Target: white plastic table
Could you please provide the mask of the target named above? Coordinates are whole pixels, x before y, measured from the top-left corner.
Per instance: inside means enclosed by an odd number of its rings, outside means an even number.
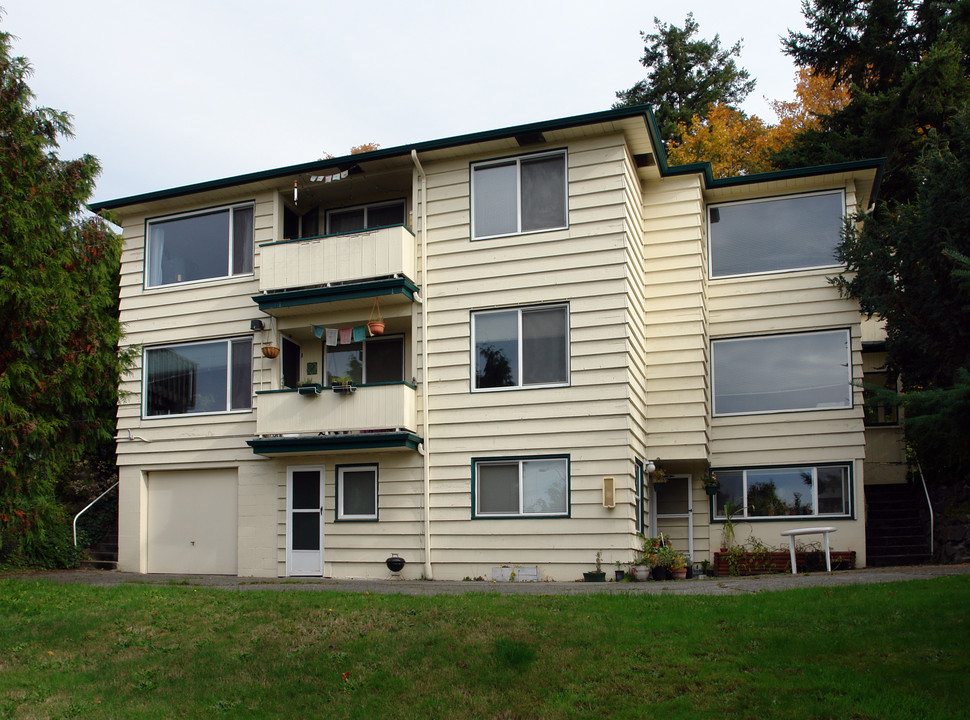
[[[826,564],[826,571],[831,572],[830,548],[829,541],[829,534],[836,531],[837,527],[825,526],[823,527],[814,527],[793,529],[781,532],[781,536],[787,536],[790,544],[790,553],[792,573],[797,575],[795,545],[795,536],[810,534],[822,534],[823,536]]]

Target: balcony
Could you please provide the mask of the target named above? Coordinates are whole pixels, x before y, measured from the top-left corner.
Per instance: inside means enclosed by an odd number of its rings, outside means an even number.
[[[268,293],[398,276],[415,278],[415,236],[406,226],[397,225],[348,233],[265,243],[260,245],[259,289],[261,293]]]
[[[256,412],[257,434],[261,436],[279,435],[296,436],[303,434],[317,436],[321,433],[360,433],[364,431],[414,431],[416,427],[415,388],[407,382],[360,385],[354,393],[336,393],[326,386],[318,392],[306,388],[262,391],[256,393]]]

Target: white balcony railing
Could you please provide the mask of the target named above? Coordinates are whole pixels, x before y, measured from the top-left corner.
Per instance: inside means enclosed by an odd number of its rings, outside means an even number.
[[[314,286],[397,275],[403,275],[411,279],[415,278],[415,237],[405,226],[391,226],[358,232],[294,240],[287,240],[260,244],[260,256],[259,287],[261,292]]]
[[[262,391],[256,395],[256,422],[258,435],[292,434],[389,429],[405,429],[414,431],[416,427],[415,388],[403,383],[358,386],[354,393],[335,393],[329,388],[323,388],[319,394],[308,393],[302,394],[296,390]]]

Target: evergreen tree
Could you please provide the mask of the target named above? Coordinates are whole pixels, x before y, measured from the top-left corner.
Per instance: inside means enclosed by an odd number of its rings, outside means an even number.
[[[640,33],[645,45],[641,64],[649,71],[647,78],[638,82],[630,89],[617,92],[618,102],[614,104],[614,108],[645,104],[652,107],[665,142],[681,142],[681,130],[678,125],[688,126],[694,116],[704,117],[716,102],[735,109],[755,87],[755,80],[750,80],[748,71],[739,67],[734,59],[740,57],[741,43],[737,42],[728,49],[722,48],[718,34],[711,40],[694,38],[699,28],[691,13],[687,13],[683,28],[654,19],[657,32],[653,34]]]
[[[34,97],[27,83],[31,66],[22,58],[11,55],[11,36],[0,30],[0,560],[7,562],[50,562],[51,545],[59,538],[70,540],[70,520],[64,517],[57,487],[69,481],[84,457],[112,437],[117,384],[123,360],[116,351],[120,328],[117,318],[117,280],[121,241],[99,218],[80,219],[83,205],[92,192],[100,164],[91,155],[65,162],[57,157],[58,137],[71,135],[69,115],[34,105]]]
[[[791,33],[783,42],[786,53],[817,75],[825,75],[850,86],[850,102],[842,109],[822,118],[819,127],[799,134],[772,159],[779,168],[800,167],[876,157],[888,159],[880,193],[884,199],[907,201],[916,190],[910,170],[918,160],[922,147],[932,131],[945,134],[948,123],[962,105],[970,101],[970,1],[942,2],[935,0],[806,0],[803,6],[810,30],[809,34]]]

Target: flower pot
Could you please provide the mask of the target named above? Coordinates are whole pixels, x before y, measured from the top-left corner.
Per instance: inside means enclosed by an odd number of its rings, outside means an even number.
[[[589,572],[583,572],[584,582],[605,582],[606,575],[604,571],[593,571]]]
[[[714,485],[709,486],[705,486],[705,492],[710,496],[716,496],[718,491],[718,486]]]
[[[623,570],[619,569],[615,570],[615,581],[619,582],[624,580],[625,576],[625,571]]]
[[[261,347],[262,354],[266,357],[272,359],[278,357],[280,353],[280,348],[273,346],[265,345]]]
[[[370,321],[367,323],[367,327],[371,335],[383,335],[386,325],[383,321]]]
[[[659,566],[652,569],[652,579],[656,581],[663,581],[671,579],[671,571],[665,567]]]
[[[631,575],[635,581],[642,582],[649,580],[651,572],[650,566],[641,564],[642,565],[635,565],[631,566]]]
[[[673,579],[687,579],[687,568],[686,568],[675,569],[671,571]]]

